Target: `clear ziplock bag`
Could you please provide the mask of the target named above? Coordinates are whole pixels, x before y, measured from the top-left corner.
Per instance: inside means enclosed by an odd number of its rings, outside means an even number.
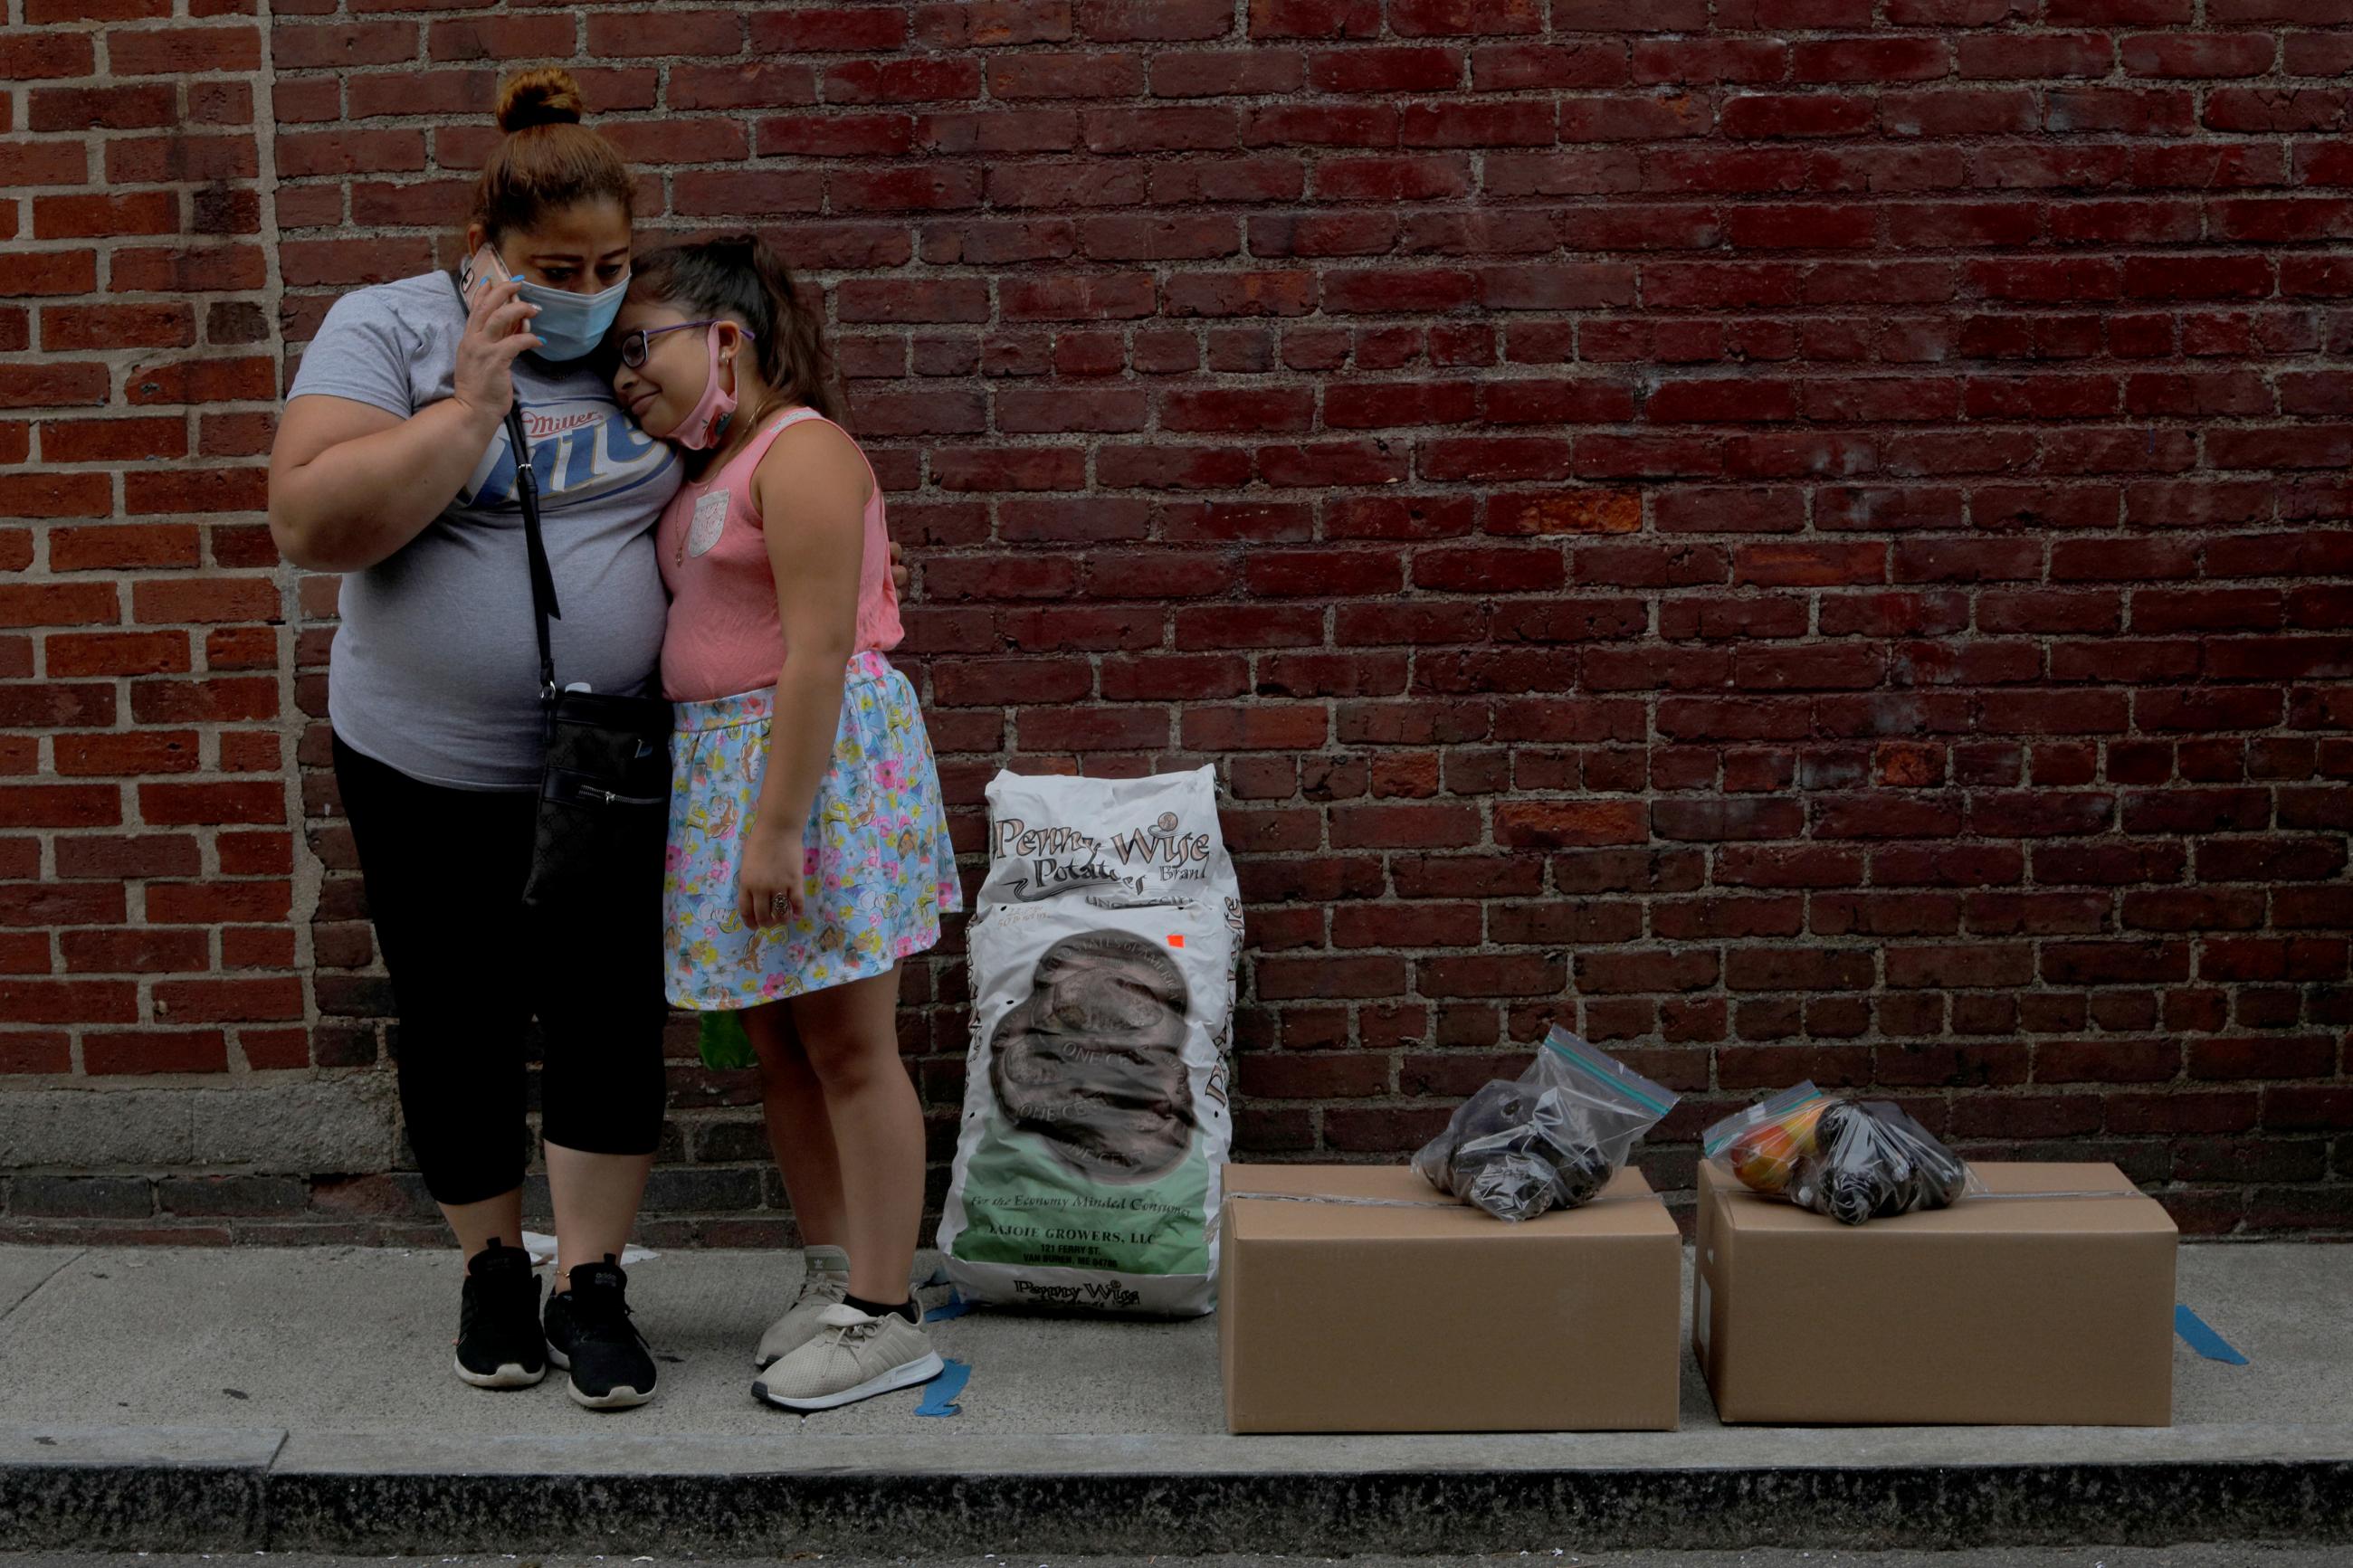
[[[1787,1200],[1849,1226],[1871,1219],[1947,1206],[1967,1194],[1985,1190],[1966,1163],[1893,1101],[1858,1101],[1829,1097],[1806,1081],[1710,1126],[1702,1142],[1705,1155],[1752,1191]]]
[[[1524,1221],[1554,1207],[1573,1208],[1590,1202],[1626,1163],[1634,1142],[1670,1112],[1679,1097],[1557,1026],[1517,1080],[1491,1080],[1456,1110],[1446,1130],[1415,1154],[1411,1167],[1432,1185],[1504,1220]]]

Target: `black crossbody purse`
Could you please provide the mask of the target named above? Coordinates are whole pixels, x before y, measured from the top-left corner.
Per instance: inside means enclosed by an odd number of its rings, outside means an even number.
[[[549,622],[562,617],[542,531],[537,486],[518,400],[511,404],[504,421],[516,468],[516,490],[522,515],[538,658],[544,759],[538,798],[534,847],[522,900],[533,907],[558,904],[630,889],[638,878],[658,876],[667,833],[670,780],[668,749],[673,717],[670,703],[661,699],[559,689],[553,659]]]
[[[568,901],[633,885],[637,877],[658,872],[666,841],[671,778],[668,747],[673,722],[672,706],[664,699],[559,689],[552,658],[549,621],[560,616],[539,519],[536,476],[530,461],[519,409],[511,405],[506,420],[517,463],[517,491],[523,514],[539,663],[545,757],[538,802],[534,848],[523,900],[533,907]]]

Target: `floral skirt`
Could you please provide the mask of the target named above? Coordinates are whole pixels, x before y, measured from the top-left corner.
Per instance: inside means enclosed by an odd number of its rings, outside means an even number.
[[[804,831],[806,904],[803,915],[786,925],[753,929],[737,913],[739,850],[757,807],[769,754],[774,689],[708,701],[678,703],[671,747],[673,779],[664,893],[666,987],[672,1005],[699,1011],[737,1010],[881,974],[938,941],[940,915],[963,907],[934,756],[911,684],[880,652],[864,652],[849,661],[833,756]]]

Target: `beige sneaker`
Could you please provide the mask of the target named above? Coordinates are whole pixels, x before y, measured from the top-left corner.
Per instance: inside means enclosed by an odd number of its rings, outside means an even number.
[[[843,1303],[824,1309],[817,1336],[765,1370],[752,1386],[756,1396],[768,1403],[798,1412],[828,1409],[929,1381],[944,1369],[921,1327],[894,1311],[876,1318]]]
[[[807,1250],[805,1277],[791,1307],[765,1331],[755,1353],[755,1370],[763,1370],[814,1338],[820,1331],[819,1316],[826,1308],[844,1301],[849,1279],[849,1261],[846,1250],[834,1247],[813,1247]]]

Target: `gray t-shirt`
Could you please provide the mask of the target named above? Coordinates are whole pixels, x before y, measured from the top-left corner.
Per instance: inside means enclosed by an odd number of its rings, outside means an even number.
[[[459,494],[423,532],[380,564],[344,575],[330,673],[329,710],[334,730],[353,749],[427,783],[480,789],[534,788],[542,758],[538,679],[525,543],[509,440],[502,426]],[[676,452],[639,431],[586,362],[554,364],[527,353],[514,361],[514,380],[540,491],[542,524],[562,616],[550,624],[557,681],[634,695],[655,689],[666,608],[652,530],[681,479]],[[452,395],[456,349],[466,319],[448,274],[436,272],[357,290],[336,301],[305,354],[289,395],[345,397],[406,417]]]

